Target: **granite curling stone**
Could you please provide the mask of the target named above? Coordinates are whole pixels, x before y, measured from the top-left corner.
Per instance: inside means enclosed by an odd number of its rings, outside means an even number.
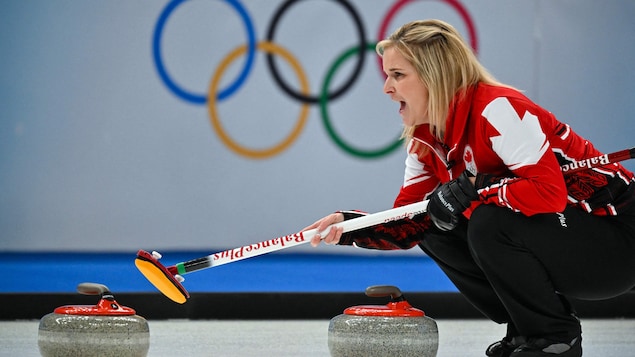
[[[394,286],[371,286],[366,289],[366,295],[370,297],[382,297],[391,296],[391,301],[386,305],[365,305],[349,307],[341,314],[331,319],[328,331],[328,344],[330,355],[334,357],[355,357],[394,356],[407,357],[411,356],[424,357],[435,357],[438,349],[438,331],[436,322],[422,311],[413,307],[407,302],[398,288]]]
[[[41,355],[45,357],[71,356],[96,357],[141,357],[147,355],[149,348],[149,329],[147,321],[142,317],[137,315],[134,309],[118,305],[106,285],[91,283],[82,283],[77,286],[78,292],[85,295],[100,295],[100,301],[95,305],[69,305],[56,308],[53,313],[46,314],[40,321],[38,335],[38,344]]]

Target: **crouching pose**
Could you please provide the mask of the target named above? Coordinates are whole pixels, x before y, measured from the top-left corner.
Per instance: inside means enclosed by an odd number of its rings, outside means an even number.
[[[455,29],[441,20],[408,22],[376,46],[387,77],[383,91],[399,104],[399,113],[405,126],[404,136],[408,143],[404,183],[393,205],[400,206],[429,199],[428,212],[411,218],[343,234],[341,229],[333,229],[325,236],[316,236],[311,243],[315,246],[322,240],[327,244],[354,245],[374,249],[408,249],[417,245],[434,260],[465,297],[490,320],[507,325],[507,335],[486,349],[486,356],[582,356],[581,325],[568,298],[605,299],[627,292],[635,286],[635,186],[633,174],[619,164],[609,164],[569,174],[561,172],[562,165],[602,155],[593,145],[517,90],[495,80],[483,67]],[[355,211],[340,211],[322,218],[306,228],[323,231],[328,225],[362,215]]]

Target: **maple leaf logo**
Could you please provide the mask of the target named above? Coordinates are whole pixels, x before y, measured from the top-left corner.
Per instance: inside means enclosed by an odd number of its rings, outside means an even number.
[[[464,160],[467,164],[468,163],[472,162],[473,159],[471,150],[466,150],[465,154],[464,155]]]
[[[466,170],[467,170],[474,175],[478,174],[477,173],[476,163],[474,161],[473,152],[470,146],[466,145],[464,153],[463,158],[465,165]]]

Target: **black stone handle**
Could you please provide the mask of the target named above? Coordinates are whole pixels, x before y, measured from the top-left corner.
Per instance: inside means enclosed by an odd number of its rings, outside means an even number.
[[[107,286],[103,285],[104,284],[93,283],[85,282],[87,283],[82,283],[77,286],[77,290],[80,294],[87,295],[98,295],[102,296],[105,294],[110,295],[110,292]]]
[[[385,297],[390,296],[393,301],[399,301],[404,300],[403,295],[399,288],[395,286],[385,285],[374,285],[376,286],[371,286],[366,289],[366,295],[370,297]]]

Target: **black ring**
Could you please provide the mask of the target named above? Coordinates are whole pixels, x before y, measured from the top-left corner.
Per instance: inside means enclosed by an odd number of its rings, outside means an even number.
[[[360,74],[364,64],[365,59],[366,37],[364,28],[360,17],[354,7],[347,0],[334,0],[345,8],[353,18],[360,38],[358,60],[352,73],[345,83],[341,87],[326,95],[328,100],[336,99],[347,91],[354,83],[357,78]],[[317,104],[320,100],[320,95],[311,96],[300,93],[289,87],[283,80],[275,64],[273,54],[267,54],[266,58],[268,66],[277,84],[290,96],[304,103]],[[267,41],[274,42],[273,39],[276,27],[282,15],[290,6],[299,0],[288,0],[280,6],[273,17],[267,32]]]

